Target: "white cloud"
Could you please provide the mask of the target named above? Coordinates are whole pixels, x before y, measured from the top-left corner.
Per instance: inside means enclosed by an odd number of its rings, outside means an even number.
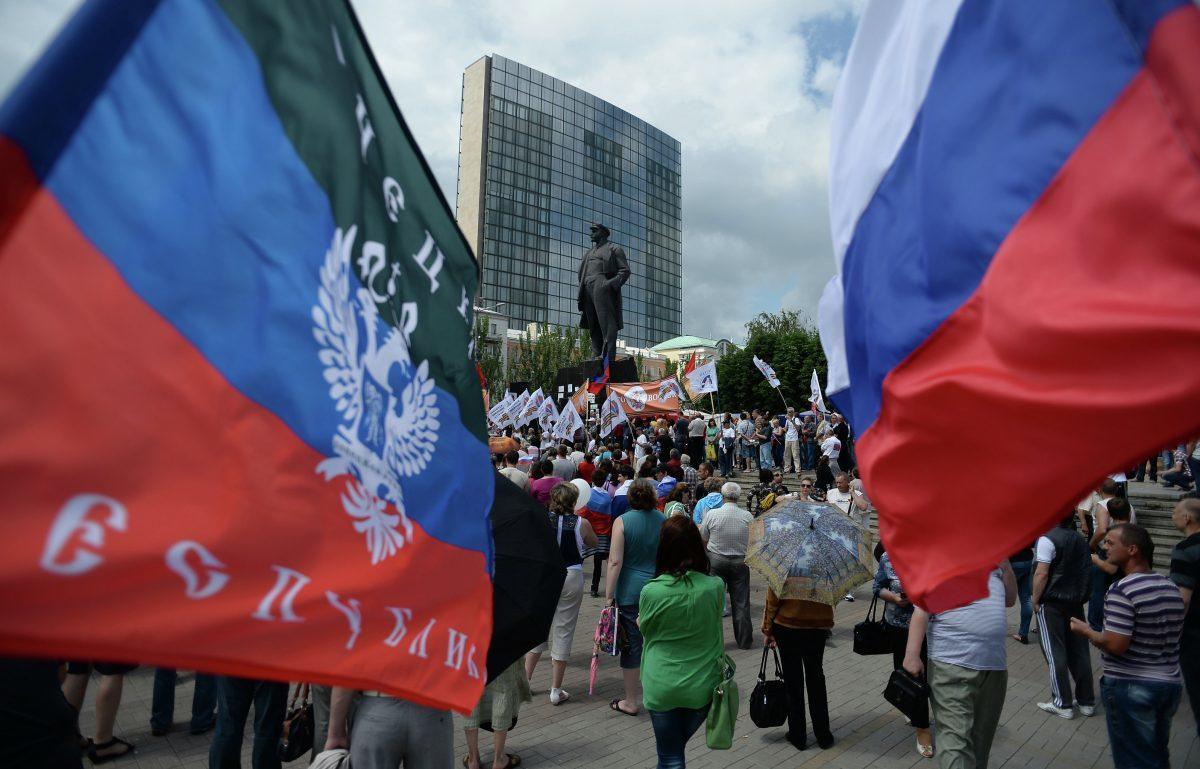
[[[461,71],[483,54],[499,53],[576,85],[635,114],[680,140],[683,148],[684,288],[684,333],[741,338],[745,321],[761,310],[800,309],[813,318],[821,288],[833,271],[827,209],[827,169],[830,97],[839,74],[859,0],[805,0],[739,4],[711,2],[603,2],[558,3],[541,0],[455,2],[404,0],[359,0],[354,4],[391,88],[448,198],[453,201],[456,181]],[[9,0],[0,6],[0,92],[6,92],[76,3],[69,0]]]

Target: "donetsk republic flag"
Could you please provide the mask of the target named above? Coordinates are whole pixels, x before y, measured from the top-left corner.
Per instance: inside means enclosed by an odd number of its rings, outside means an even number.
[[[468,352],[478,268],[384,84],[347,3],[189,0],[100,0],[86,4],[0,110],[0,543],[0,653],[136,662],[282,680],[304,680],[382,690],[428,705],[470,711],[483,687],[491,617],[489,511],[494,493],[478,379]]]

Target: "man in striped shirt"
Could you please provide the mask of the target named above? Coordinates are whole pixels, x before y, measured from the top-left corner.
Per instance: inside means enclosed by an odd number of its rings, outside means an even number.
[[[1070,630],[1089,639],[1100,650],[1105,674],[1101,679],[1101,694],[1115,767],[1169,767],[1169,725],[1180,703],[1182,684],[1179,662],[1179,644],[1185,610],[1183,598],[1173,582],[1152,571],[1153,544],[1145,528],[1127,523],[1110,528],[1104,539],[1109,561],[1122,569],[1126,575],[1110,587],[1105,599],[1104,628],[1101,633],[1090,628],[1085,620],[1072,617]]]

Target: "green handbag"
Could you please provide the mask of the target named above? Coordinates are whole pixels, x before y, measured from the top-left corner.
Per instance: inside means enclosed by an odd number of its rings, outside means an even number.
[[[733,678],[736,668],[735,662],[726,654],[722,654],[721,664],[721,677],[714,689],[712,699],[706,720],[706,744],[710,749],[725,750],[731,747],[739,703],[738,687]]]

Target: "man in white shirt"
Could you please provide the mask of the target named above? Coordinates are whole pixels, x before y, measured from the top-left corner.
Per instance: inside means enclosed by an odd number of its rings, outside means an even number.
[[[705,456],[705,448],[707,425],[706,420],[698,414],[688,423],[688,431],[687,454],[697,463],[703,460]],[[683,447],[677,447],[682,453]]]
[[[846,515],[865,528],[869,528],[869,514],[870,506],[868,501],[863,493],[851,487],[849,476],[844,472],[839,472],[835,477],[835,488],[827,492],[827,501],[833,504]]]
[[[965,606],[931,615],[916,606],[910,622],[903,668],[918,678],[924,673],[932,691],[931,704],[937,727],[939,765],[946,767],[986,767],[1007,691],[1007,608],[1015,605],[1017,598],[1016,578],[1006,560],[988,577],[988,596]],[[927,641],[928,666],[921,659],[922,644]]]
[[[837,461],[842,449],[841,442],[833,432],[828,432],[821,444],[822,455],[828,458],[830,469],[833,470],[837,467]]]
[[[794,408],[788,407],[785,422],[785,437],[783,463],[783,472],[795,472],[798,476],[801,471],[800,438],[801,420],[796,416]]]
[[[826,500],[835,506],[850,518],[864,527],[868,528],[870,513],[870,506],[864,494],[851,488],[848,474],[840,471],[835,477],[835,488],[827,493]],[[852,603],[855,599],[851,591],[843,599]]]
[[[517,451],[511,450],[505,456],[505,466],[499,472],[524,491],[528,493],[530,489],[530,480],[528,475],[518,467],[520,455]]]
[[[750,617],[749,596],[749,569],[745,562],[749,533],[749,526],[754,516],[737,504],[742,492],[738,483],[726,482],[720,489],[725,504],[706,513],[700,525],[700,533],[707,546],[712,575],[721,577],[725,581],[731,605],[735,639],[739,648],[748,650],[753,642],[754,627]]]

